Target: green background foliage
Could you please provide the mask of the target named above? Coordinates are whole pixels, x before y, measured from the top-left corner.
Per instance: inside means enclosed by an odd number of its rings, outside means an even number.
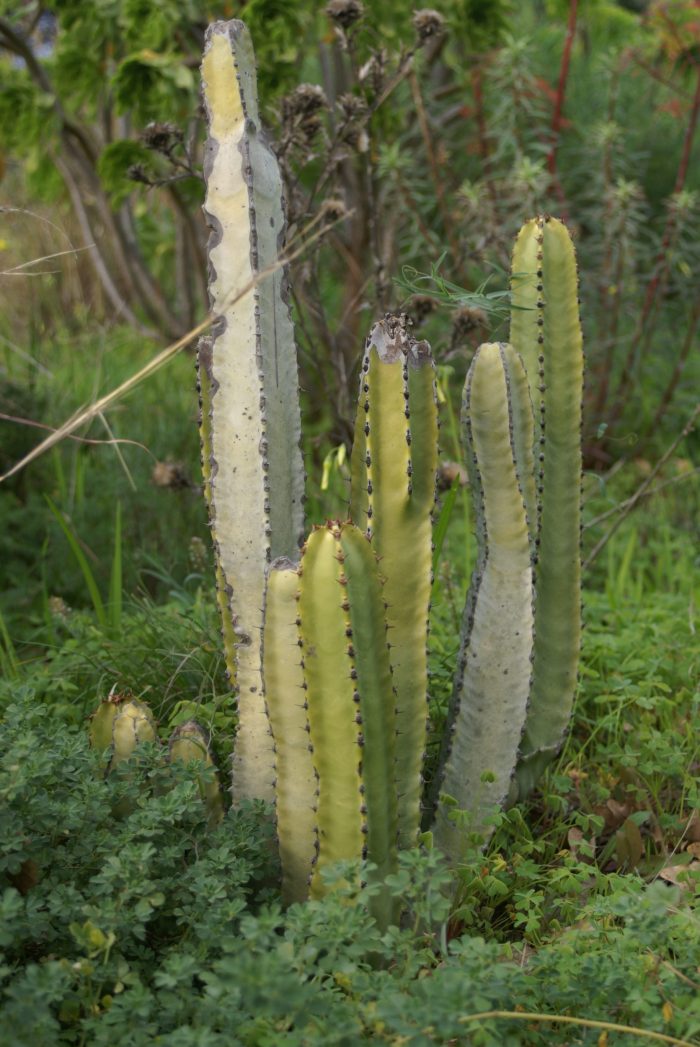
[[[381,936],[367,914],[364,894],[345,887],[321,901],[282,911],[269,810],[229,811],[220,829],[206,833],[193,773],[166,769],[157,745],[105,782],[86,743],[86,717],[114,687],[150,702],[163,739],[193,715],[210,730],[221,771],[228,766],[235,716],[224,672],[199,471],[193,359],[184,353],[75,435],[97,443],[65,441],[0,487],[0,1036],[2,1044],[296,1044],[602,1044],[602,1029],[470,1016],[499,1008],[624,1023],[698,1043],[699,676],[698,435],[682,440],[644,498],[587,570],[583,666],[572,728],[563,751],[530,801],[499,817],[487,851],[475,847],[455,879],[430,849],[407,855],[389,885],[410,910],[405,925]],[[363,336],[383,306],[406,307],[436,352],[441,397],[443,462],[462,462],[456,419],[463,378],[477,343],[506,333],[508,255],[514,232],[532,212],[566,208],[578,249],[587,355],[583,550],[585,560],[682,427],[698,397],[697,317],[693,328],[700,240],[698,141],[693,138],[682,194],[673,196],[697,83],[692,5],[684,0],[650,5],[581,0],[556,161],[563,201],[547,167],[568,3],[437,2],[448,32],[415,53],[415,83],[403,64],[416,45],[411,3],[377,0],[343,41],[317,3],[273,0],[202,4],[147,0],[15,4],[0,0],[0,387],[2,473],[45,435],[31,423],[54,427],[135,372],[205,310],[201,164],[203,129],[197,70],[206,23],[214,17],[244,17],[256,42],[263,112],[282,159],[294,232],[304,229],[325,201],[340,199],[352,213],[301,257],[292,273],[302,376],[310,521],[346,513],[350,409]],[[429,775],[435,766],[456,654],[459,619],[474,558],[469,492],[444,475],[435,518],[451,519],[437,558],[431,621]],[[322,86],[326,100],[310,123],[288,114],[301,81]],[[341,134],[343,94],[371,108],[395,75],[399,79],[382,105]],[[29,33],[45,83],[10,46],[2,25]],[[133,320],[111,299],[89,258],[92,241]],[[43,276],[17,276],[12,267],[77,246],[88,250],[42,263]],[[635,333],[649,286],[661,270],[662,285],[635,349]],[[91,229],[81,226],[62,166],[68,163]],[[144,134],[150,121],[172,125],[159,152]],[[615,394],[632,348],[631,378],[618,418]],[[658,422],[654,420],[679,362],[679,383]],[[383,299],[373,254],[378,247],[387,271]],[[133,813],[115,820],[113,806],[127,799]],[[610,1031],[608,1042],[648,1042]]]

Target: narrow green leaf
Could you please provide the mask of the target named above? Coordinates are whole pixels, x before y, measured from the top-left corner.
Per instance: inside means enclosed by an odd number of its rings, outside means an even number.
[[[432,570],[434,578],[432,592],[434,597],[437,585],[437,570],[442,550],[460,486],[460,481],[457,477],[446,494],[433,534],[433,542],[434,546],[432,562]]]
[[[72,552],[80,568],[87,586],[99,624],[106,630],[108,625],[106,612],[94,575],[82,550],[76,535],[66,521],[63,515],[49,497],[45,495],[47,503],[68,542]]]
[[[121,504],[117,501],[115,516],[114,543],[109,592],[109,620],[112,631],[116,633],[120,630],[121,626],[123,599],[122,594],[123,577],[122,572],[122,537],[121,514]]]
[[[0,666],[2,669],[3,675],[11,679],[15,679],[19,674],[19,661],[17,657],[13,642],[10,636],[4,619],[0,610]]]

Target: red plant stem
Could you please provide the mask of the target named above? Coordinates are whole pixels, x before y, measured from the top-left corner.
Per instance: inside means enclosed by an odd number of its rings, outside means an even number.
[[[662,419],[666,413],[673,399],[677,387],[680,381],[693,344],[700,317],[700,299],[695,304],[692,312],[684,341],[672,375],[664,392],[652,422],[648,425],[645,435],[645,439],[656,431]]]
[[[643,338],[647,345],[651,335],[651,326],[648,322],[655,304],[660,285],[665,285],[669,262],[669,247],[675,230],[676,220],[676,213],[671,209],[668,214],[660,248],[655,263],[652,277],[647,287],[641,313],[624,362],[618,387],[609,420],[611,425],[618,421],[624,408],[625,398],[633,373],[633,366],[637,355],[637,351]],[[684,188],[696,129],[700,112],[700,66],[698,66],[698,74],[695,93],[686,129],[682,151],[673,192],[676,196]]]
[[[547,167],[554,180],[556,177],[556,154],[560,135],[564,101],[569,70],[571,55],[576,28],[578,4],[578,0],[570,0],[569,16],[560,69],[559,79],[551,127],[553,140],[547,159]]]
[[[478,136],[478,146],[482,164],[482,171],[495,216],[497,214],[498,195],[493,180],[491,166],[491,151],[489,142],[484,101],[482,67],[481,63],[477,58],[472,68],[471,82]]]

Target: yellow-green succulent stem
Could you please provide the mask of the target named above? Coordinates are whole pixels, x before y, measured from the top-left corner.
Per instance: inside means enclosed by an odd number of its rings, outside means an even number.
[[[396,703],[398,740],[396,769],[399,804],[399,838],[401,847],[414,846],[419,832],[423,761],[427,734],[427,640],[430,603],[432,555],[432,509],[434,504],[438,428],[434,370],[429,344],[413,339],[404,317],[388,317],[373,326],[367,341],[362,368],[352,459],[351,519],[366,529],[378,558],[384,589]]]

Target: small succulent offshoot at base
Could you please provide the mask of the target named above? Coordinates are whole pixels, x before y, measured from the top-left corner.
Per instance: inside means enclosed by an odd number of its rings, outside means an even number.
[[[107,698],[101,702],[97,709],[90,715],[88,733],[91,748],[100,753],[104,754],[110,749],[112,742],[113,723],[122,703],[127,700],[113,688]]]
[[[195,763],[202,764],[208,773],[198,777],[200,793],[207,812],[207,821],[210,828],[216,827],[224,817],[224,807],[221,789],[215,763],[212,756],[208,734],[196,721],[191,720],[175,728],[169,740],[169,758],[171,762],[178,760],[187,764]]]
[[[310,742],[306,692],[299,638],[297,601],[299,585],[297,565],[282,557],[271,564],[268,576],[263,644],[263,672],[267,706],[274,742],[275,764],[275,802],[277,830],[282,871],[282,894],[285,904],[305,900],[308,895],[309,878],[317,846],[317,787]]]

